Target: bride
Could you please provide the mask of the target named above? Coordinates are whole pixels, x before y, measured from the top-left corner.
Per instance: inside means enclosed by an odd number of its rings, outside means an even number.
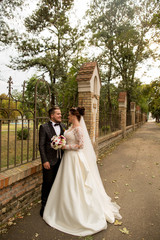
[[[96,162],[96,155],[92,146],[83,117],[84,113],[84,108],[77,107],[79,108],[72,108],[69,113],[69,122],[72,123],[71,127],[65,132],[66,144],[63,148],[65,151],[54,183],[50,192],[44,212],[43,219],[52,227],[68,234],[79,236],[84,236],[91,235],[107,228],[107,222],[114,223],[115,219],[121,219],[119,212],[120,207],[115,203],[111,202],[110,198],[106,193],[101,180]]]

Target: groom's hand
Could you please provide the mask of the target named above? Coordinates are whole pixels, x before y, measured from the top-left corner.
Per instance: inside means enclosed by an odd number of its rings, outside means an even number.
[[[46,169],[50,169],[50,163],[49,162],[45,162],[43,165],[44,168]]]

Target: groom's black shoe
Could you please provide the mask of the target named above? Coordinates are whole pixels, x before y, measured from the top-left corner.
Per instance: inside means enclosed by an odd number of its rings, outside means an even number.
[[[44,207],[43,205],[40,210],[40,216],[43,217]]]

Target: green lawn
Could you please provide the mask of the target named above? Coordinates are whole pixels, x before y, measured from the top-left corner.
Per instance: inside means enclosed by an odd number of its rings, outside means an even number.
[[[33,124],[30,124],[30,126],[29,131],[30,135],[28,140],[18,140],[17,138],[17,134],[15,131],[15,124],[10,124],[9,133],[9,137],[8,134],[8,125],[6,124],[2,124],[1,141],[1,167],[2,169],[7,167],[7,163],[10,166],[18,165],[27,161],[31,161],[33,156]],[[22,127],[22,125],[21,124],[17,124],[17,130],[21,129]],[[37,145],[36,147],[37,151],[37,155],[39,156],[38,147]],[[24,123],[24,127],[26,127],[29,125],[25,124]],[[38,135],[37,138],[38,140]],[[6,162],[9,161],[8,163]],[[9,148],[9,152],[8,150]]]

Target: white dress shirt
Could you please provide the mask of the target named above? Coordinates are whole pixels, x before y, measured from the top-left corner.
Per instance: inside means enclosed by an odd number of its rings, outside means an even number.
[[[52,125],[55,131],[57,136],[60,135],[61,129],[60,130],[60,125],[54,126],[56,123],[52,121],[51,120],[52,124]]]

